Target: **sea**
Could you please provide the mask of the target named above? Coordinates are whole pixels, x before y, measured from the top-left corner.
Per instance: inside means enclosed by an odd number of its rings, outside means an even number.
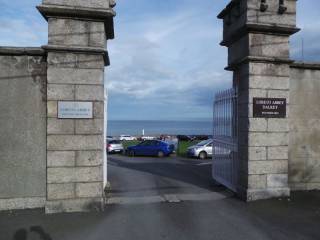
[[[163,135],[161,134],[168,135],[212,135],[212,121],[168,121],[146,120],[108,120],[107,131],[107,136],[114,136],[127,135],[138,136],[142,135],[143,129],[146,136]]]

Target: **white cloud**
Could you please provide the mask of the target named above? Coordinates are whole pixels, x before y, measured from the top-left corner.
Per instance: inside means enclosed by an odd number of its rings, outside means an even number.
[[[143,21],[116,21],[116,39],[109,44],[110,54],[112,64],[106,74],[110,95],[114,96],[111,101],[117,97],[129,98],[133,101],[141,102],[150,100],[165,105],[182,106],[186,109],[199,108],[199,104],[203,104],[203,97],[207,99],[206,109],[211,104],[215,90],[231,86],[231,76],[223,70],[226,63],[226,49],[219,46],[222,30],[219,25],[214,24],[215,16],[210,9],[199,10],[194,8],[189,8],[164,16],[153,16],[147,15],[140,17]],[[205,92],[204,96],[199,96],[203,92]]]

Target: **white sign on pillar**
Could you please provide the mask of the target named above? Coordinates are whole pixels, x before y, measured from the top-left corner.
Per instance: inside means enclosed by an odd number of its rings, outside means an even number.
[[[59,101],[58,104],[58,119],[92,119],[93,117],[93,103],[91,102],[81,102],[63,101]]]

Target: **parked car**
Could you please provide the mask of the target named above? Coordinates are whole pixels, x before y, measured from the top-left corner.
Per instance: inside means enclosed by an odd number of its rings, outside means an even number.
[[[137,140],[137,138],[129,135],[121,135],[119,139],[121,141],[130,141]]]
[[[190,157],[196,157],[201,159],[205,159],[208,157],[212,156],[213,148],[213,143],[212,139],[210,139],[208,140],[202,141],[195,145],[191,146],[187,149],[187,155]]]
[[[210,137],[207,135],[195,135],[197,136],[192,136],[192,140],[197,140],[201,141],[208,140]]]
[[[174,146],[173,144],[169,144],[165,142],[157,140],[147,140],[135,146],[131,146],[127,148],[127,154],[130,156],[142,155],[149,156],[156,156],[160,157],[169,156],[174,150]]]
[[[112,141],[108,141],[107,145],[107,149],[108,153],[122,153],[124,150],[124,148],[121,141],[119,140],[110,140]]]
[[[178,140],[181,141],[190,141],[193,139],[189,136],[183,135],[177,135]]]
[[[107,141],[109,141],[113,140],[113,137],[111,136],[107,136]]]
[[[141,138],[143,141],[148,140],[155,140],[156,138],[157,137],[149,136],[142,136]]]

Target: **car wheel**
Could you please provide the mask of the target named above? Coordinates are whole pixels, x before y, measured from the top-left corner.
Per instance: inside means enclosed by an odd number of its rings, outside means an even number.
[[[159,151],[157,155],[159,158],[163,158],[165,156],[164,152],[160,151]]]
[[[199,159],[201,159],[202,160],[207,158],[207,153],[203,151],[199,153]]]
[[[129,156],[132,157],[136,156],[135,155],[135,152],[132,150],[129,151]]]

